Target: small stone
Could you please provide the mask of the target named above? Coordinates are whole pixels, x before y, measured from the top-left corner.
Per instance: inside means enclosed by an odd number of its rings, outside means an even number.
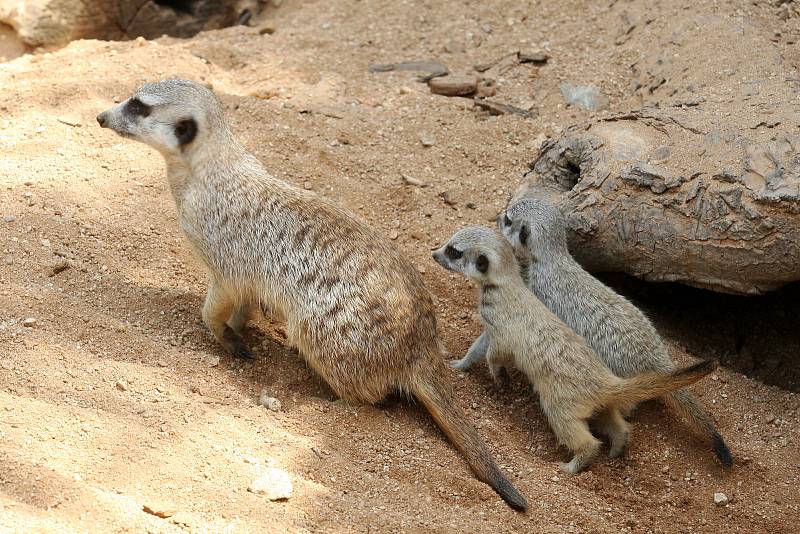
[[[43,247],[47,248],[51,247],[51,242],[47,239],[41,239],[40,242]]]
[[[269,23],[268,23],[264,25],[258,30],[259,35],[270,35],[274,34],[276,30],[275,26]]]
[[[128,391],[129,388],[126,382],[122,380],[117,380],[115,384],[116,388],[121,391]]]
[[[401,177],[403,181],[409,185],[420,187],[426,187],[427,185],[426,183],[420,180],[405,174],[402,174]]]
[[[423,147],[430,147],[435,145],[436,144],[436,140],[432,135],[425,133],[424,133],[420,135],[420,141]]]
[[[32,317],[28,317],[23,320],[22,324],[24,327],[31,328],[37,325],[37,321],[36,319]]]
[[[481,98],[494,97],[497,93],[497,86],[494,80],[484,79],[479,82],[477,89],[476,96]]]
[[[540,51],[533,51],[529,52],[519,52],[519,61],[522,63],[528,63],[543,64],[547,62],[549,58],[548,54],[544,52]]]
[[[399,235],[399,233],[398,232],[393,230],[394,231],[391,231],[389,236],[391,240],[395,240],[398,239]]]
[[[264,474],[250,484],[247,491],[264,496],[271,501],[284,500],[291,498],[293,489],[291,481],[288,473],[281,469],[272,467],[266,469]]]
[[[220,361],[220,357],[217,355],[210,355],[205,358],[205,362],[211,367],[215,367],[219,365]]]
[[[309,181],[305,181],[304,183],[304,187],[306,190],[310,190],[313,188],[313,184]]]
[[[447,96],[463,96],[472,94],[477,91],[478,81],[478,77],[474,75],[450,75],[446,76],[438,77],[432,79],[428,82],[431,93]]]
[[[281,402],[276,398],[271,396],[268,390],[265,388],[261,390],[259,397],[259,404],[265,407],[271,411],[280,411],[282,406]]]
[[[13,215],[7,215],[3,217],[4,222],[8,223],[16,221],[17,217]]]
[[[719,506],[723,506],[727,505],[729,501],[728,498],[725,493],[717,492],[715,493],[714,494],[714,503]]]
[[[142,510],[147,513],[161,518],[168,518],[175,515],[178,511],[175,507],[165,503],[151,502],[143,505]]]
[[[51,266],[48,272],[48,277],[52,277],[70,268],[70,264],[68,260],[64,259],[61,259]]]

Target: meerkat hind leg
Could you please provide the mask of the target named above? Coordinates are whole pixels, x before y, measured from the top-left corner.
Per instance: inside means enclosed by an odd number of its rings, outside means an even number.
[[[512,360],[505,355],[500,354],[490,346],[489,346],[486,353],[486,359],[488,368],[493,381],[498,388],[506,387],[510,381],[510,378],[504,366]]]
[[[601,445],[600,441],[592,435],[585,420],[574,418],[556,416],[550,418],[551,426],[558,440],[575,454],[569,463],[559,463],[560,468],[564,471],[575,475],[590,465],[597,454]]]
[[[231,329],[237,334],[242,335],[248,322],[249,322],[253,315],[253,306],[248,303],[244,303],[235,308],[230,318],[227,322]]]
[[[620,457],[624,454],[628,444],[629,438],[629,426],[617,408],[603,410],[598,416],[596,422],[599,431],[608,437],[610,442],[609,457],[614,458]]]
[[[463,358],[459,360],[453,360],[450,362],[450,366],[455,369],[465,371],[478,361],[486,357],[488,346],[488,335],[484,331],[472,344]]]
[[[203,321],[226,351],[235,356],[249,360],[252,356],[241,336],[225,323],[231,316],[234,306],[231,298],[217,282],[211,282],[202,311]]]

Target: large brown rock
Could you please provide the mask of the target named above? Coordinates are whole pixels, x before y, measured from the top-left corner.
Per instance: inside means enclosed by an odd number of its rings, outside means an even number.
[[[783,115],[779,122],[786,126],[762,143],[749,138],[748,131],[704,131],[691,124],[701,124],[702,111],[685,108],[670,109],[646,108],[636,112],[599,119],[587,125],[568,129],[560,138],[545,142],[517,196],[547,196],[563,206],[571,228],[571,251],[589,270],[624,272],[652,282],[671,281],[729,293],[760,294],[800,279],[800,136],[795,134],[800,124],[798,115]]]
[[[255,0],[184,0],[178,1],[130,0],[4,0],[0,2],[0,22],[14,28],[22,41],[29,46],[58,46],[80,38],[122,39],[139,36],[154,38],[165,34],[178,37],[188,37],[202,30],[221,28],[235,24],[243,9],[252,8],[259,3]]]

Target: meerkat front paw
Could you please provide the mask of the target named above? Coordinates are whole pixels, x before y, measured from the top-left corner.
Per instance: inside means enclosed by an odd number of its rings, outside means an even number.
[[[459,359],[450,360],[449,365],[452,368],[457,370],[464,371],[468,370],[470,366],[470,362],[468,362],[466,357]]]
[[[226,351],[239,358],[248,360],[253,358],[252,354],[241,336],[234,331],[233,329],[226,325],[223,335],[222,344]]]

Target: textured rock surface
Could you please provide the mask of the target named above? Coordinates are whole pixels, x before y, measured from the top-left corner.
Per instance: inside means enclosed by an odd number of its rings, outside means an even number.
[[[242,10],[258,2],[239,0],[200,0],[177,2],[158,2],[150,0],[8,0],[0,3],[0,21],[16,30],[22,42],[30,46],[42,46],[61,45],[75,39],[90,38],[119,39],[140,36],[152,38],[166,34],[171,36],[188,37],[204,29],[216,29],[234,24]]]

